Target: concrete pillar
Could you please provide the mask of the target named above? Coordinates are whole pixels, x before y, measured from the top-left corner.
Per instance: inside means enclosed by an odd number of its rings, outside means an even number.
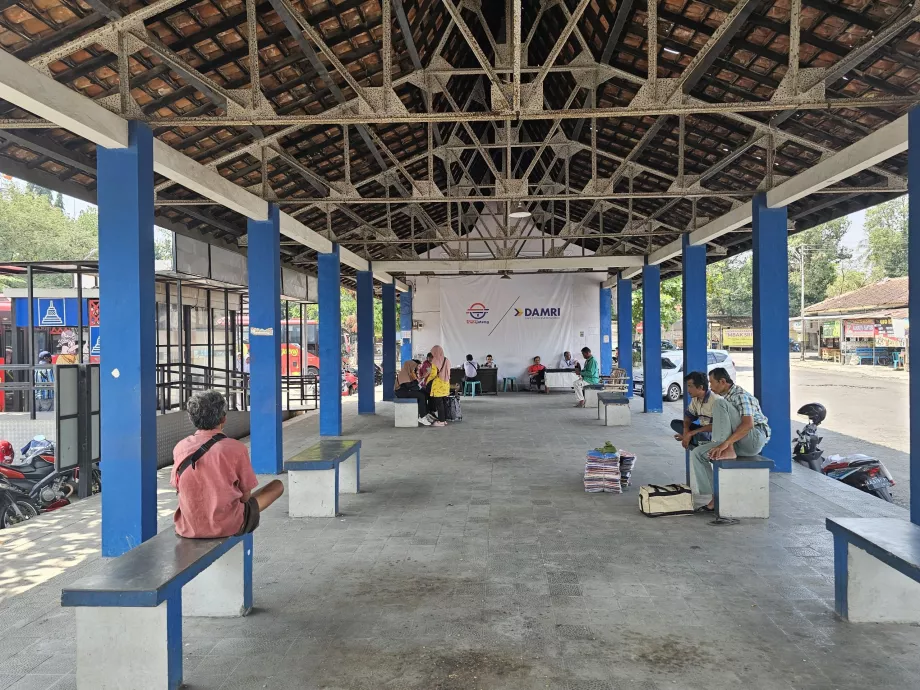
[[[683,276],[682,284],[683,340],[683,370],[685,374],[693,371],[708,372],[708,343],[706,277],[706,245],[689,245],[689,236],[685,233],[682,237],[683,250],[682,254]],[[689,403],[685,385],[684,387],[684,400]]]
[[[141,122],[129,122],[129,147],[121,149],[97,148],[99,269],[101,302],[107,313],[100,326],[100,340],[107,343],[101,365],[101,454],[105,459],[105,490],[102,495],[102,556],[120,556],[157,533],[156,492],[157,453],[156,432],[154,250],[153,136],[151,130]]]
[[[643,312],[643,363],[644,413],[663,413],[661,358],[660,278],[660,267],[656,265],[647,265],[642,268]]]
[[[599,312],[600,328],[600,350],[597,354],[599,360],[600,372],[602,376],[609,376],[612,371],[613,346],[612,341],[612,295],[610,289],[600,286],[600,308]]]
[[[908,143],[915,145],[908,149],[908,192],[909,196],[908,249],[909,272],[920,277],[920,108],[914,107],[908,114]],[[920,524],[920,452],[911,454],[910,459],[910,515],[913,524]],[[914,439],[920,439],[920,377],[911,376],[909,386],[910,420],[910,431]],[[914,309],[914,314],[920,314],[920,280],[913,280],[909,286],[909,307]],[[915,351],[920,358],[920,346],[915,350],[909,340],[909,361],[913,363],[913,355]]]
[[[382,392],[383,400],[392,401],[395,397],[394,390],[396,371],[396,335],[395,282],[382,285],[382,336],[383,340],[382,347],[382,369],[383,377]]]
[[[412,339],[413,321],[413,298],[412,289],[400,294],[400,324],[402,345],[401,348],[400,361],[403,363],[413,358],[413,343]]]
[[[787,208],[771,208],[767,206],[765,192],[753,197],[753,231],[752,235],[753,267],[754,394],[758,399],[771,427],[771,439],[763,449],[762,455],[774,461],[776,472],[791,472],[790,372],[788,343],[789,313],[787,226]]]
[[[357,325],[358,347],[358,408],[359,414],[375,414],[374,387],[374,306],[373,273],[369,270],[357,272]]]
[[[318,255],[318,294],[319,308],[318,347],[320,362],[320,436],[342,436],[341,378],[342,374],[342,355],[340,273],[339,245],[334,245],[332,253]]]
[[[633,332],[632,315],[632,280],[625,279],[620,275],[616,283],[617,295],[617,311],[618,333],[617,345],[619,352],[618,367],[625,370],[629,384],[628,388],[627,397],[633,397],[633,389],[632,336]]]
[[[283,470],[281,384],[281,346],[282,342],[281,317],[280,220],[278,206],[270,204],[268,220],[262,221],[248,220],[247,227],[248,244],[247,259],[249,286],[249,344],[251,357],[250,374],[250,409],[251,459],[255,472],[262,474],[279,474]]]

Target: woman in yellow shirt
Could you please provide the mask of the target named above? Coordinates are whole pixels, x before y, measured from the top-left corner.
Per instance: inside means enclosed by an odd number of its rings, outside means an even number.
[[[431,383],[431,390],[430,394],[436,420],[431,426],[446,427],[446,399],[450,392],[450,363],[440,345],[435,345],[431,351],[432,359],[431,368],[426,383]]]

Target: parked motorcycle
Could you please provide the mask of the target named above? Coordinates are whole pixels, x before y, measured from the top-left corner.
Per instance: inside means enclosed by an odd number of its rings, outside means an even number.
[[[39,511],[32,501],[12,487],[4,478],[0,476],[0,528],[9,528],[38,515]]]
[[[14,489],[20,492],[35,504],[44,513],[70,504],[69,498],[76,490],[73,472],[58,473],[55,468],[54,444],[43,436],[36,436],[27,445],[22,448],[20,461],[15,464],[0,463],[0,475]]]
[[[797,438],[793,440],[793,459],[799,464],[892,503],[891,489],[895,484],[892,475],[881,461],[863,454],[855,454],[844,456],[835,454],[825,458],[819,445],[824,438],[817,435],[818,426],[826,419],[826,408],[819,403],[809,403],[798,410],[797,414],[804,415],[809,419],[809,423],[801,430],[796,431]]]

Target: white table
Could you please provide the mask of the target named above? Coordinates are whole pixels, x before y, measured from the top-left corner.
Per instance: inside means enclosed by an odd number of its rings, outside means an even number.
[[[547,389],[558,388],[571,389],[575,381],[578,377],[574,370],[561,372],[553,371],[547,371],[545,374],[545,384]]]

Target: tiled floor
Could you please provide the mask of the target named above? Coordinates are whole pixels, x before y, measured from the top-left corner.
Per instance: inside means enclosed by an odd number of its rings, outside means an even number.
[[[512,394],[464,401],[464,422],[442,429],[393,429],[391,406],[379,403],[377,417],[355,417],[353,405],[346,408],[346,435],[363,439],[362,494],[341,497],[341,518],[289,520],[284,499],[267,512],[256,535],[255,612],[243,620],[184,620],[185,678],[190,688],[375,690],[690,689],[812,690],[920,687],[920,627],[888,625],[849,625],[833,616],[832,542],[823,525],[825,516],[884,515],[907,517],[904,511],[805,471],[774,477],[771,488],[772,518],[714,527],[706,516],[648,519],[637,511],[637,485],[683,480],[683,453],[664,431],[668,419],[634,413],[632,428],[602,428],[591,411],[572,409],[569,395]],[[57,605],[61,586],[98,567],[98,505],[95,499],[0,536],[0,688],[74,688],[73,613]],[[633,488],[623,495],[585,494],[581,485],[584,452],[608,439],[638,455]],[[316,438],[316,417],[285,426],[286,451],[294,452]],[[174,497],[164,484],[161,496],[165,528]]]

